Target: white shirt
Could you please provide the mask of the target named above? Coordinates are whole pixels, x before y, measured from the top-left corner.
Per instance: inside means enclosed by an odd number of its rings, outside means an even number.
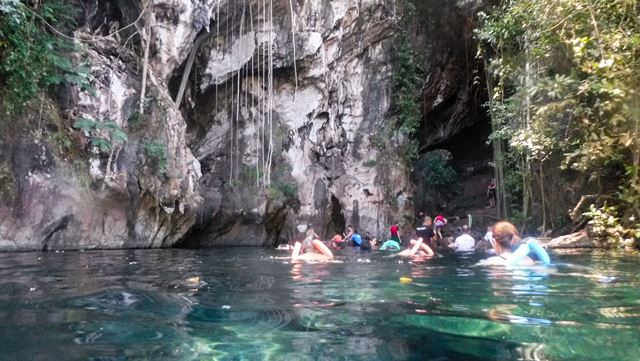
[[[456,238],[454,242],[454,248],[458,251],[473,251],[474,249],[475,243],[475,239],[471,236],[468,234],[462,234],[462,235]]]
[[[489,231],[485,234],[484,239],[485,240],[489,242],[491,242],[493,238],[493,235],[491,231]]]

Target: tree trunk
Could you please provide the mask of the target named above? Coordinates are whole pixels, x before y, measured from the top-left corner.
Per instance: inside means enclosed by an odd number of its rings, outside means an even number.
[[[496,181],[496,209],[498,218],[507,218],[506,205],[506,191],[504,185],[504,178],[503,167],[504,161],[502,147],[502,140],[493,137],[492,141],[494,166],[494,177]],[[490,104],[489,109],[491,119],[492,135],[496,134],[497,128],[495,121],[494,105],[493,100],[492,87],[490,79],[490,75],[487,70],[488,66],[486,59],[484,60],[485,78],[488,93],[489,103]]]
[[[541,195],[542,217],[542,233],[544,234],[546,231],[547,224],[546,203],[544,181],[543,164],[544,163],[540,162],[539,167],[539,175],[540,189]]]

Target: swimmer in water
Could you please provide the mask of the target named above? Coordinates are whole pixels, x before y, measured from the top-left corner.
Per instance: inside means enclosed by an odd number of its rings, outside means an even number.
[[[419,238],[416,240],[411,239],[409,243],[409,247],[401,252],[397,253],[398,256],[411,257],[431,257],[435,254],[431,248],[423,242],[423,238]]]
[[[337,234],[328,242],[330,243],[330,247],[334,249],[339,250],[343,249],[347,242],[346,241],[341,234]]]
[[[306,233],[306,238],[301,242],[296,242],[294,246],[291,258],[295,261],[296,260],[324,261],[333,259],[333,255],[329,249],[324,243],[320,241],[318,236],[312,228],[310,228]]]
[[[512,246],[520,242],[520,238],[519,233],[514,225],[505,221],[494,224],[492,231],[492,245],[495,250],[496,256],[483,260],[478,263],[480,265],[487,265],[491,266],[496,265],[500,265],[505,266],[510,265],[510,258],[513,254],[512,250]],[[530,257],[526,256],[516,265],[521,266],[532,266],[536,264]]]
[[[383,246],[380,246],[379,250],[383,251],[396,252],[401,250],[401,247],[399,243],[393,240],[388,240],[381,245]]]
[[[347,233],[344,238],[347,241],[354,247],[358,247],[361,246],[362,242],[362,238],[356,228],[350,225],[349,225],[347,229]]]

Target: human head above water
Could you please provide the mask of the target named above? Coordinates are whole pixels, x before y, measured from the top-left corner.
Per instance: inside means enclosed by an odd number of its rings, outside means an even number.
[[[502,248],[507,249],[511,248],[512,244],[519,242],[520,240],[519,232],[514,225],[506,221],[502,221],[495,224],[492,229],[492,235],[495,240]]]

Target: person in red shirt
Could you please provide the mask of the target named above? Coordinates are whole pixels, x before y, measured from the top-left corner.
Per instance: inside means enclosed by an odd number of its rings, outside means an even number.
[[[447,223],[448,222],[446,218],[442,215],[438,215],[435,219],[434,225],[435,227],[435,232],[436,240],[439,241],[443,239],[442,232],[441,232],[444,227]]]
[[[400,236],[400,231],[397,222],[390,227],[390,231],[391,235],[390,240],[393,240],[399,243],[401,243]]]

